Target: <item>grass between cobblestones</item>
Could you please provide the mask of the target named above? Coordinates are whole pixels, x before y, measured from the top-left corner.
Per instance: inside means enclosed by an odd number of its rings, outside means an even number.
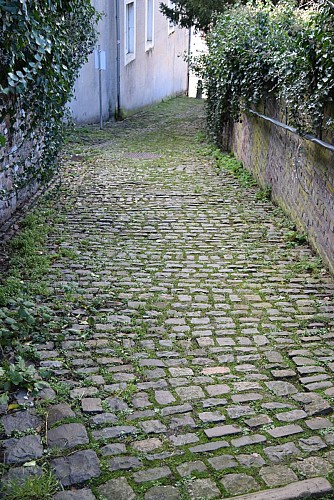
[[[203,134],[203,103],[195,100],[177,99],[162,103],[121,123],[107,125],[103,132],[94,126],[79,128],[70,133],[63,155],[64,171],[61,187],[50,191],[21,223],[19,233],[7,247],[8,269],[0,295],[2,310],[1,338],[5,339],[3,384],[11,366],[16,366],[18,353],[37,366],[36,376],[48,380],[49,388],[40,389],[24,372],[21,381],[11,383],[8,402],[1,407],[2,436],[5,449],[3,468],[7,498],[53,498],[57,488],[86,488],[77,493],[81,499],[87,490],[98,499],[131,497],[148,500],[156,498],[205,499],[226,498],[318,476],[332,480],[334,430],[332,411],[334,358],[333,341],[333,281],[292,223],[268,199],[270,190],[258,191],[252,177],[232,157],[222,154],[207,143]],[[37,440],[43,451],[13,451],[27,435]],[[62,459],[73,460],[79,472],[66,479]],[[115,438],[98,434],[102,429],[116,431]],[[12,390],[21,386],[28,391],[25,396]],[[87,464],[90,449],[97,461]],[[194,448],[201,445],[210,447],[199,453]],[[213,448],[221,440],[226,442],[221,448]],[[233,434],[226,426],[238,426]],[[67,425],[76,424],[67,435]],[[76,453],[84,452],[83,463]],[[33,302],[23,306],[19,300]]]

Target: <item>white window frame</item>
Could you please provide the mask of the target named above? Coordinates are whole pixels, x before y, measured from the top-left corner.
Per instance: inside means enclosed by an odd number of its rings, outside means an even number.
[[[125,61],[125,65],[129,64],[129,63],[135,59],[136,55],[136,0],[124,0],[124,41]],[[131,20],[129,17],[129,6],[131,3],[133,6],[133,10]],[[132,34],[131,43],[129,42],[130,38]],[[129,31],[132,30],[132,33]]]
[[[168,19],[168,35],[170,35],[174,33],[175,31],[175,24],[172,20]],[[168,0],[168,7],[172,7],[173,5],[171,1],[172,0]]]
[[[145,50],[147,51],[153,48],[154,44],[154,25],[155,27],[154,18],[154,0],[145,0]]]

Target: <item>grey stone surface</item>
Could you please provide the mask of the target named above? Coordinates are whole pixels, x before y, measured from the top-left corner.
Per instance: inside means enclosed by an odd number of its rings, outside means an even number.
[[[33,435],[29,435],[17,439],[13,438],[3,441],[4,453],[4,463],[9,465],[22,463],[36,459],[42,457],[43,453],[43,449],[40,437]]]
[[[222,481],[221,481],[227,491],[232,495],[236,495],[248,492],[254,490],[258,489],[259,485],[258,484],[253,477],[245,474],[228,474],[223,477]]]
[[[65,491],[59,492],[55,495],[54,500],[96,500],[95,496],[90,489],[84,488],[82,489],[67,491]]]
[[[307,478],[321,476],[325,476],[333,471],[333,465],[326,460],[321,457],[310,457],[298,462],[293,464],[293,468],[298,472],[304,477]]]
[[[301,452],[300,451],[293,442],[289,442],[281,445],[267,447],[263,450],[266,455],[270,461],[276,464],[283,462],[290,458],[294,456],[299,456]]]
[[[71,423],[69,424],[63,424],[59,426],[49,430],[47,436],[47,445],[51,448],[64,449],[76,447],[76,446],[89,443],[89,440],[85,426],[81,424],[75,423]]]
[[[28,410],[24,411],[19,411],[5,415],[1,418],[1,422],[4,428],[4,430],[7,436],[11,435],[13,431],[17,431],[21,432],[25,431],[29,429],[38,429],[42,424],[42,419],[32,410]]]
[[[205,472],[207,469],[206,465],[201,461],[199,460],[195,460],[197,461],[190,462],[186,462],[176,467],[177,471],[182,477],[189,476],[194,472]]]
[[[75,148],[82,151],[82,161],[64,168],[63,186],[57,194],[57,222],[54,229],[51,221],[47,249],[53,252],[61,233],[60,246],[76,252],[76,260],[59,254],[42,280],[49,285],[47,304],[58,313],[64,311],[72,327],[62,329],[61,350],[55,340],[38,346],[42,366],[49,367],[57,378],[56,397],[67,403],[53,404],[37,399],[47,411],[46,429],[37,427],[37,433],[69,442],[83,449],[80,453],[98,452],[92,466],[87,458],[71,462],[78,452],[74,447],[50,453],[60,461],[58,469],[68,483],[67,490],[81,488],[91,475],[98,478],[98,457],[106,468],[110,460],[108,498],[139,496],[150,498],[179,498],[187,494],[186,486],[197,485],[193,496],[232,496],[220,481],[227,476],[245,474],[258,482],[257,489],[276,488],[273,484],[293,479],[299,489],[302,474],[313,475],[321,467],[307,458],[319,458],[333,465],[333,381],[334,337],[329,324],[332,319],[333,278],[322,269],[319,275],[293,265],[301,260],[313,262],[314,257],[307,245],[292,247],[286,245],[287,222],[266,202],[255,200],[255,190],[242,188],[236,178],[214,166],[214,157],[203,153],[197,137],[204,120],[201,101],[176,100],[135,115],[122,122],[107,125],[101,134],[87,127]],[[169,467],[172,472],[154,484],[144,481],[136,486],[132,475],[162,467]],[[65,432],[69,422],[83,422],[92,443]],[[25,407],[19,411],[31,411],[37,402],[25,390],[15,396]],[[257,473],[272,467],[281,478],[266,476],[269,487]],[[20,465],[37,460],[21,447]],[[37,463],[51,460],[47,449]],[[54,338],[59,337],[58,321],[55,321]],[[157,154],[159,159],[145,159],[145,154]],[[102,481],[93,479],[92,489]],[[87,324],[88,313],[95,324]],[[65,292],[67,288],[71,291],[72,301]],[[31,435],[29,428],[18,431]],[[313,491],[315,479],[307,486]],[[304,469],[293,469],[295,463]],[[253,481],[246,479],[245,488]]]
[[[280,396],[285,396],[297,393],[298,392],[295,386],[292,384],[288,382],[280,381],[275,381],[271,382],[267,382],[265,383],[269,390],[271,390],[275,395]]]
[[[277,465],[273,466],[270,466],[262,468],[259,473],[262,479],[268,486],[273,487],[284,485],[294,482],[298,480],[298,478],[294,472],[288,467],[281,465]]]
[[[219,455],[212,458],[209,458],[208,461],[210,464],[214,469],[219,471],[239,466],[235,459],[232,455]]]
[[[293,500],[316,497],[322,498],[333,493],[333,489],[328,480],[320,477],[295,482],[283,487],[267,490],[260,492],[234,497],[234,500],[270,500]]]
[[[145,500],[181,500],[181,495],[177,488],[173,486],[155,486],[147,491],[144,496]]]
[[[137,472],[133,474],[133,480],[137,483],[139,483],[151,481],[155,481],[162,478],[170,476],[172,473],[169,467],[165,466],[161,467],[158,467],[146,469],[142,471]]]
[[[191,498],[195,500],[200,500],[204,498],[208,500],[213,499],[219,498],[221,496],[220,491],[214,481],[210,479],[197,479],[192,481],[188,484],[186,488]]]
[[[75,417],[75,413],[74,412],[68,404],[64,403],[59,403],[59,404],[51,406],[48,409],[47,422],[49,427],[51,427],[56,423],[66,418],[71,417]]]
[[[126,453],[126,447],[124,444],[120,443],[116,443],[114,444],[110,444],[103,446],[100,450],[101,455],[103,456],[107,456],[118,455]]]
[[[140,467],[142,464],[141,460],[136,457],[128,456],[115,456],[115,457],[109,460],[109,469],[111,472],[121,470],[128,470]]]
[[[136,497],[134,492],[124,477],[120,477],[115,479],[112,479],[98,487],[98,491],[102,496],[108,500],[135,500]]]
[[[60,481],[63,486],[69,486],[82,483],[88,480],[99,476],[101,472],[100,465],[96,452],[92,450],[77,451],[71,455],[51,460],[51,467],[55,475]]]
[[[223,426],[218,426],[207,429],[204,431],[207,436],[207,437],[212,438],[236,434],[242,432],[241,428],[236,425],[225,425]]]

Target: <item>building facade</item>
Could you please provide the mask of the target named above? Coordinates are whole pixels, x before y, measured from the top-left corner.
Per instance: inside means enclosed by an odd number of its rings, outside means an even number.
[[[83,123],[98,122],[100,113],[99,85],[101,85],[102,107],[102,115],[104,120],[112,119],[115,115],[121,117],[165,98],[188,92],[188,66],[183,56],[189,49],[189,31],[175,26],[159,11],[160,0],[93,0],[92,3],[103,15],[98,27],[102,66],[100,83],[96,53],[91,55],[86,65],[82,68],[74,89],[75,96],[69,106],[75,121]]]

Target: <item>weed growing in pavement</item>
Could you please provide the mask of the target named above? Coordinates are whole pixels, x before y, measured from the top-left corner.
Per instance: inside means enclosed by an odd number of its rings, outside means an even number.
[[[61,488],[61,486],[59,482],[51,472],[45,472],[41,475],[32,475],[23,480],[20,480],[5,482],[2,487],[2,493],[7,500],[52,500],[54,496]]]

